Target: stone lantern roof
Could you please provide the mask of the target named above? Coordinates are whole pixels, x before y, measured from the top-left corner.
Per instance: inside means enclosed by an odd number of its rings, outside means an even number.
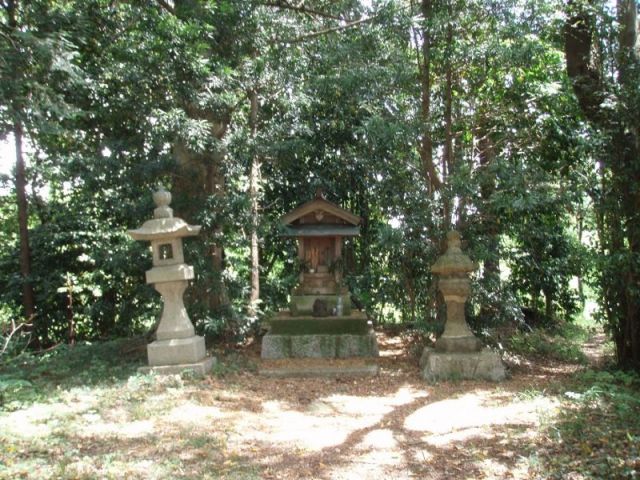
[[[460,234],[456,231],[451,231],[446,234],[447,242],[447,251],[437,259],[431,269],[433,273],[443,275],[468,273],[476,270],[477,266],[461,249],[461,239]]]
[[[187,224],[183,219],[173,217],[173,211],[169,206],[171,199],[171,193],[162,187],[152,195],[155,203],[154,218],[145,222],[140,228],[127,231],[134,240],[144,240],[148,241],[191,236],[195,236],[200,232],[201,226],[195,226]]]

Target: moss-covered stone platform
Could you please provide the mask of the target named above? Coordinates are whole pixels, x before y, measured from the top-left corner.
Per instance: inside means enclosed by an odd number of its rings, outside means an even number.
[[[332,317],[292,316],[288,312],[282,312],[268,321],[269,331],[263,338],[261,355],[263,359],[303,358],[339,358],[362,357],[378,357],[377,341],[365,314],[361,312],[352,312],[350,316]]]
[[[370,327],[367,316],[359,311],[347,316],[315,317],[308,315],[293,316],[286,312],[282,312],[269,320],[269,333],[276,335],[303,335],[326,334],[342,334],[363,335],[369,333]]]

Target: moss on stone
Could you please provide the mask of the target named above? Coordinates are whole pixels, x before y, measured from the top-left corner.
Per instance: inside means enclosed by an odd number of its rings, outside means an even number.
[[[369,328],[368,323],[366,318],[325,317],[320,318],[306,317],[304,318],[278,319],[274,319],[269,322],[271,326],[270,333],[278,335],[302,335],[325,334],[351,334],[358,335],[367,333]]]

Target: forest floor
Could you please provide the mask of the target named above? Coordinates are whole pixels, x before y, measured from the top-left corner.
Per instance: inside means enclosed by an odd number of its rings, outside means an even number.
[[[202,379],[174,375],[162,377],[134,373],[143,358],[141,349],[129,341],[61,348],[54,352],[0,364],[0,478],[59,479],[133,478],[148,479],[182,478],[203,479],[364,479],[373,478],[410,479],[640,478],[640,389],[637,376],[605,369],[604,336],[596,331],[582,347],[587,357],[580,363],[530,355],[505,355],[510,377],[505,382],[449,381],[429,384],[421,380],[416,358],[420,348],[412,336],[380,334],[380,374],[372,378],[334,379],[275,379],[258,376],[259,346],[254,344],[217,351],[219,362],[212,375]]]

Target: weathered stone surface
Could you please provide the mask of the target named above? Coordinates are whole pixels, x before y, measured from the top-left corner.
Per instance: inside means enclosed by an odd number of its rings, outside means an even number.
[[[472,335],[460,337],[450,337],[442,335],[436,342],[434,350],[441,352],[479,352],[482,348],[482,343],[478,338]]]
[[[453,230],[448,232],[446,236],[447,240],[447,250],[444,255],[441,255],[431,268],[431,272],[444,276],[463,274],[464,276],[459,278],[466,278],[466,274],[476,269],[477,265],[465,254],[461,251],[461,239],[460,234]]]
[[[291,356],[294,358],[335,358],[336,352],[337,335],[295,335],[291,337]]]
[[[206,352],[204,338],[199,336],[194,336],[184,339],[157,340],[151,343],[147,346],[148,362],[150,366],[168,365],[189,364],[198,362],[204,359]]]
[[[337,308],[338,298],[342,299],[343,316],[349,316],[352,312],[350,295],[348,292],[340,295],[303,295],[291,294],[290,310],[292,315],[305,315],[313,313],[313,305],[317,298],[325,301],[329,310],[332,311]]]
[[[198,362],[189,364],[170,365],[152,366],[146,366],[138,368],[139,373],[147,374],[152,372],[161,375],[179,374],[185,372],[189,372],[198,376],[204,376],[208,374],[216,363],[216,359],[212,357],[207,357]]]
[[[499,355],[487,348],[479,352],[464,353],[456,352],[440,352],[428,347],[424,349],[420,362],[423,378],[428,381],[432,381],[450,379],[477,379],[479,378],[494,381],[500,381],[505,379],[506,375],[505,369]]]
[[[300,358],[339,358],[362,357],[378,357],[378,347],[374,332],[358,335],[343,334],[341,335],[329,334],[303,335],[282,335],[268,334],[263,337],[261,357],[265,359]]]
[[[374,333],[373,332],[363,335],[341,335],[338,337],[337,348],[337,358],[360,357],[374,357],[378,356],[378,350],[377,341]]]
[[[291,357],[291,335],[282,335],[268,334],[263,337],[261,347],[261,357],[265,359],[278,359]]]
[[[370,329],[370,322],[365,315],[360,312],[354,312],[351,316],[317,318],[309,316],[305,316],[293,317],[287,313],[277,315],[265,322],[269,329],[270,334],[280,335],[287,334],[291,335],[330,334],[352,334],[363,335],[368,333]]]

